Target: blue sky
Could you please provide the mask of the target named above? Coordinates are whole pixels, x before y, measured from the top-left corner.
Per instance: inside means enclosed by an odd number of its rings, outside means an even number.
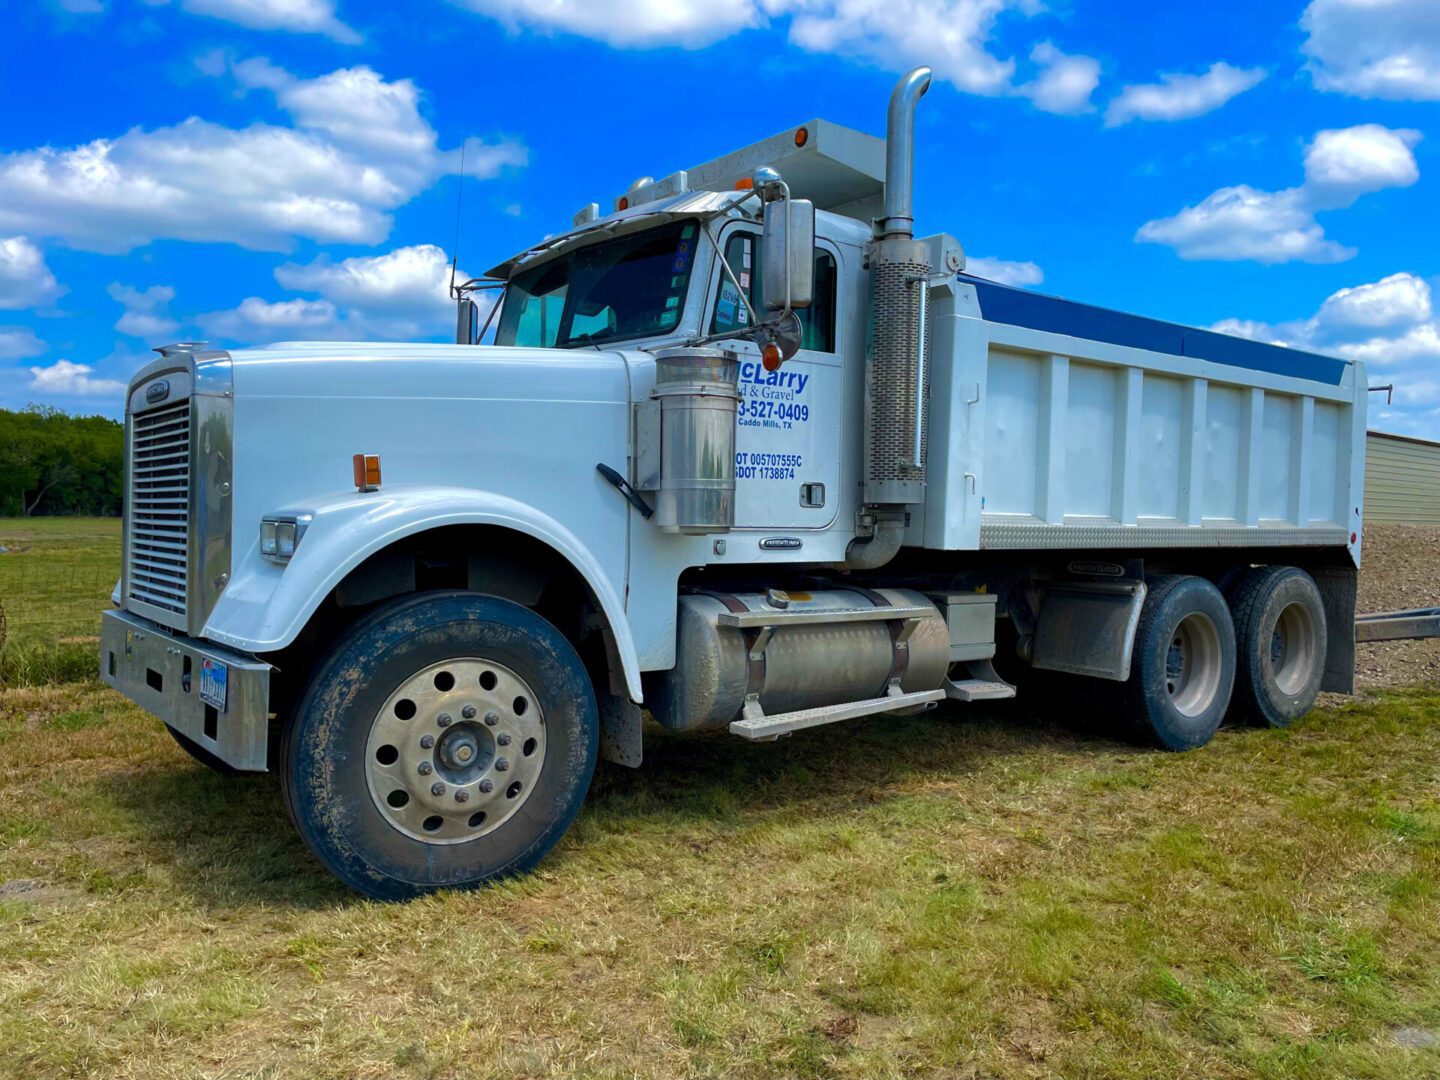
[[[460,268],[476,274],[568,221],[584,203],[607,204],[639,174],[666,175],[816,115],[880,135],[893,78],[914,63],[931,63],[938,78],[918,117],[918,228],[958,236],[978,272],[1067,297],[1368,360],[1371,383],[1396,383],[1394,406],[1372,397],[1371,426],[1440,439],[1440,332],[1432,299],[1440,274],[1440,5],[1433,0],[1327,0],[1196,5],[1113,0],[472,0],[376,3],[363,0],[0,0],[8,30],[0,46],[0,406],[37,402],[117,416],[121,384],[157,344],[196,337],[229,346],[298,338],[448,339],[454,322],[444,291],[461,189]]]

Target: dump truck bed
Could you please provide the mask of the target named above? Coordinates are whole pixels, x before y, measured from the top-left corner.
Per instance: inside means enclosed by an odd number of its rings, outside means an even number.
[[[930,477],[923,520],[914,525],[930,548],[1097,549],[1326,546],[1347,548],[1358,565],[1366,398],[1364,365],[1049,297],[961,273],[936,305],[932,354]]]

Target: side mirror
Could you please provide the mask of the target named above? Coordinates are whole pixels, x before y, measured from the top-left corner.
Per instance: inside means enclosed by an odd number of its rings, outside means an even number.
[[[475,301],[468,297],[461,297],[457,302],[457,317],[456,344],[471,345],[478,343],[478,307]]]
[[[764,209],[762,268],[762,290],[767,308],[776,311],[806,308],[814,301],[814,286],[815,211],[813,201],[786,199],[767,202]]]

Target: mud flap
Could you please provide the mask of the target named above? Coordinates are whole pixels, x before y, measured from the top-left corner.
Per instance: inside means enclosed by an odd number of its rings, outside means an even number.
[[[1359,572],[1354,566],[1326,566],[1308,570],[1319,588],[1325,613],[1327,632],[1326,664],[1321,684],[1321,691],[1349,694],[1354,692],[1355,639],[1355,614]]]
[[[599,696],[600,729],[599,752],[603,760],[633,768],[641,765],[643,753],[643,715],[640,707],[623,695],[603,694]]]

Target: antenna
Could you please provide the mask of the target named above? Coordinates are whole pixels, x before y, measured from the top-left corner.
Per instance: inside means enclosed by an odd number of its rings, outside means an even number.
[[[455,282],[458,260],[458,247],[461,224],[461,213],[463,205],[463,182],[465,175],[465,161],[468,139],[462,140],[460,169],[457,190],[457,204],[454,242],[452,246],[452,264],[450,282],[450,291],[452,298],[458,298],[455,289]]]

